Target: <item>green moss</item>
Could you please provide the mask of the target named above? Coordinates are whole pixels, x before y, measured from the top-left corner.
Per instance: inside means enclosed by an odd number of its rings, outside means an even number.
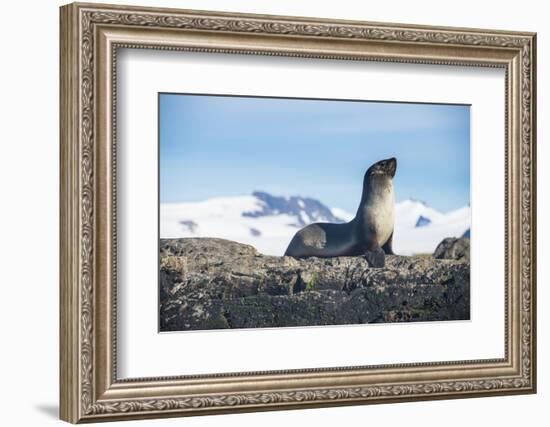
[[[412,317],[419,317],[424,318],[432,316],[438,312],[442,305],[435,299],[426,299],[421,306],[417,305],[415,306],[411,306],[410,311]]]
[[[306,283],[306,291],[309,291],[314,289],[315,284],[317,280],[318,274],[317,272],[313,272],[311,279]]]
[[[413,318],[414,317],[424,317],[432,313],[432,310],[424,307],[411,307],[410,312]]]
[[[454,275],[453,272],[447,272],[441,276],[441,284],[445,285],[446,284],[450,282],[454,279]]]

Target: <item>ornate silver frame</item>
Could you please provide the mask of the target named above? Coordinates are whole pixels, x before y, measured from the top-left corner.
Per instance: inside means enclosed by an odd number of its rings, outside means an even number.
[[[60,133],[61,137],[60,302],[60,349],[61,419],[74,423],[82,422],[296,408],[482,396],[500,394],[534,393],[536,389],[535,289],[536,281],[535,58],[536,38],[534,33],[433,27],[302,18],[89,4],[73,4],[61,7]],[[116,269],[115,195],[114,177],[116,163],[114,153],[116,85],[115,63],[117,47],[164,49],[337,59],[502,67],[506,72],[506,222],[506,332],[504,359],[452,362],[226,374],[186,377],[118,380],[116,373],[116,288],[114,280]]]

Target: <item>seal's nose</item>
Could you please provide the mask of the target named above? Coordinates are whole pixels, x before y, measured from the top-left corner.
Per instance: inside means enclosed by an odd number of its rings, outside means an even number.
[[[397,164],[397,161],[395,157],[393,157],[389,159],[388,158],[387,162],[389,173],[393,179],[394,175],[395,176]]]

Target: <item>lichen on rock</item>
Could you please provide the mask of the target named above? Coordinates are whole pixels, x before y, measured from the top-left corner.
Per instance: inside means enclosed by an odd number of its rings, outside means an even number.
[[[165,331],[326,325],[421,321],[466,320],[470,315],[470,264],[462,260],[435,259],[428,257],[387,256],[385,268],[370,268],[363,257],[310,258],[304,259],[261,255],[251,246],[221,239],[207,238],[184,238],[180,239],[160,239],[160,330]]]

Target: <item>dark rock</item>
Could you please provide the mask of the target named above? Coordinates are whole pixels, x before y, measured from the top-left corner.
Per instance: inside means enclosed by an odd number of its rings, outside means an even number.
[[[191,220],[183,220],[178,222],[187,229],[187,231],[191,232],[192,234],[197,229],[198,225],[197,223]]]
[[[415,227],[421,227],[429,225],[432,221],[428,218],[424,217],[425,216],[420,215],[416,222]]]
[[[242,216],[255,218],[272,215],[286,214],[292,217],[296,220],[295,226],[302,227],[313,222],[325,222],[342,223],[346,221],[335,216],[329,208],[319,201],[315,199],[305,197],[293,196],[288,198],[284,197],[274,196],[265,192],[255,191],[252,195],[261,202],[261,206],[255,211],[244,212]]]
[[[250,228],[249,229],[252,236],[257,237],[261,236],[261,231],[255,228],[252,227]]]
[[[470,238],[460,237],[462,238],[447,238],[442,241],[437,247],[433,255],[437,259],[448,259],[459,260],[464,261],[470,263]]]
[[[442,260],[425,257],[386,256],[384,268],[370,268],[364,257],[311,258],[301,259],[260,255],[253,247],[221,239],[191,238],[187,239],[161,239],[160,250],[160,330],[164,331],[322,325],[441,320],[466,320],[470,316],[469,263],[455,260]]]

